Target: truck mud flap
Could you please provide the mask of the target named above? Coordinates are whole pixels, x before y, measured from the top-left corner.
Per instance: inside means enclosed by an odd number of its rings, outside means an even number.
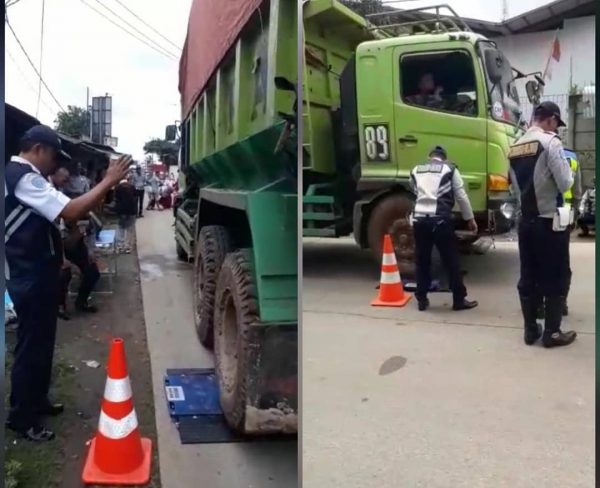
[[[252,435],[277,434],[296,434],[298,429],[298,353],[297,324],[257,325],[250,327],[250,367],[247,373],[247,400],[245,416],[245,433]]]

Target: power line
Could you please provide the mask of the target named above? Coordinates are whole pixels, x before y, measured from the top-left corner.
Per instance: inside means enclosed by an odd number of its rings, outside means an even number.
[[[177,55],[171,52],[166,48],[155,41],[149,36],[130,23],[125,19],[117,13],[103,3],[99,0],[95,0],[96,2],[107,10],[120,20],[133,29],[144,38],[162,50],[174,57],[177,58]]]
[[[42,0],[41,24],[40,43],[40,58],[39,67],[40,77],[38,83],[38,96],[36,110],[36,117],[38,119],[42,84],[41,86],[41,79],[43,60],[43,52],[44,30],[45,6],[45,0]]]
[[[44,80],[32,61],[24,47],[19,39],[10,23],[7,15],[5,15],[5,21],[16,40],[19,46],[25,55],[29,63],[39,78],[42,84],[46,89],[53,99],[63,112],[65,111],[64,107],[60,103],[54,95]]]
[[[10,51],[6,48],[6,52],[11,60],[12,60],[15,66],[20,73],[25,84],[30,88],[33,93],[37,93],[37,90],[29,80],[26,74]],[[41,103],[45,105],[50,112],[54,113],[56,111],[41,97]]]
[[[181,51],[181,47],[176,44],[170,40],[153,27],[146,22],[119,0],[114,0],[132,15],[149,28],[157,34],[163,39],[176,48],[180,51]]]
[[[172,60],[178,59],[172,55],[168,53],[158,49],[137,36],[129,31],[121,25],[117,23],[108,17],[103,13],[88,3],[84,0],[80,0],[83,4],[104,18],[108,21],[128,34],[137,40],[141,42],[158,53]]]

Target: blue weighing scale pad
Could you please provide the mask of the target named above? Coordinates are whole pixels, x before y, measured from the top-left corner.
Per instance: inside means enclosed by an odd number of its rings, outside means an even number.
[[[219,399],[218,383],[213,369],[168,369],[164,381],[166,398],[170,416],[177,421],[179,417],[205,415],[222,415]]]

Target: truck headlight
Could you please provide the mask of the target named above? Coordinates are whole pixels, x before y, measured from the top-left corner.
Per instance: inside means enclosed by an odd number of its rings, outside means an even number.
[[[503,216],[508,220],[512,220],[515,214],[515,208],[514,204],[510,203],[505,203],[500,206],[500,211]]]

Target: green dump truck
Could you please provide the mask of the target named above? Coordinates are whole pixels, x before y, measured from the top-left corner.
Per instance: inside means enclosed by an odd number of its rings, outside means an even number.
[[[380,259],[384,233],[391,233],[402,274],[414,274],[414,241],[408,217],[413,207],[414,196],[409,189],[409,174],[414,166],[427,159],[430,148],[441,144],[460,169],[481,232],[489,234],[506,233],[513,225],[514,203],[509,191],[507,150],[524,129],[515,80],[532,76],[527,89],[540,90],[538,74],[525,75],[514,69],[493,42],[475,33],[447,6],[396,12],[390,10],[363,18],[335,0],[311,0],[304,5],[305,63],[303,101],[304,148],[303,171],[303,236],[338,237],[353,233],[357,243]],[[424,77],[438,88],[434,96],[420,94]],[[458,234],[465,227],[457,220]]]
[[[222,407],[229,425],[237,431],[248,434],[297,433],[297,181],[294,173],[297,166],[297,145],[293,131],[294,83],[297,78],[297,6],[293,0],[195,0],[192,5],[187,36],[180,65],[179,85],[182,101],[180,188],[183,197],[176,210],[175,239],[179,258],[193,263],[193,293],[196,331],[203,345],[214,350]]]

